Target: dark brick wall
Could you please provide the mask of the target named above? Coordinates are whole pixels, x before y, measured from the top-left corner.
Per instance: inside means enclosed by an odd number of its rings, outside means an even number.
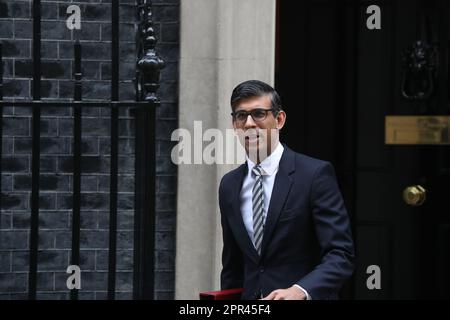
[[[82,44],[83,72],[83,100],[104,100],[110,97],[110,1],[91,0],[85,1],[67,1],[42,1],[42,99],[64,101],[73,97],[72,69],[73,39],[80,39]],[[42,299],[69,299],[65,271],[70,262],[71,236],[73,121],[71,108],[42,108],[41,125],[41,177],[37,298]],[[156,35],[159,40],[157,51],[167,64],[162,73],[160,93],[162,104],[157,111],[157,220],[155,240],[157,248],[155,253],[156,269],[156,298],[161,299],[174,299],[176,168],[170,161],[170,151],[173,144],[170,140],[170,133],[178,125],[179,0],[154,0],[154,14]],[[31,170],[31,108],[5,107],[3,124],[2,181],[2,209],[0,215],[0,299],[27,299],[30,210]],[[82,280],[81,299],[105,299],[107,286],[109,207],[109,167],[110,161],[109,110],[102,108],[83,109],[82,136],[81,259]],[[0,40],[3,44],[4,90],[5,100],[29,99],[32,95],[32,24],[31,15],[32,1],[0,0]],[[132,298],[134,186],[134,123],[129,108],[120,111],[119,135],[119,176],[116,295],[119,300]],[[133,78],[135,65],[135,48],[134,37],[135,8],[134,1],[122,0],[120,10],[120,100],[134,100]],[[71,4],[80,5],[82,18],[81,30],[70,31],[65,26],[66,8]]]

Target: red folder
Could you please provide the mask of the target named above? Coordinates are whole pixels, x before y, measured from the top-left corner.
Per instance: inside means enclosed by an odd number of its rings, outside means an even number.
[[[243,289],[241,288],[235,288],[233,289],[229,289],[217,291],[215,291],[202,292],[198,295],[200,296],[200,300],[240,300]]]

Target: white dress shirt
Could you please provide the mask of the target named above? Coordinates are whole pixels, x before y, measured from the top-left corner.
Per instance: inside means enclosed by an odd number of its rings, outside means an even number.
[[[284,149],[281,143],[278,143],[274,151],[265,159],[259,164],[262,169],[264,195],[264,225],[266,219],[272,192],[276,175],[278,171],[280,159],[281,159]],[[244,179],[240,195],[240,207],[243,221],[249,236],[254,244],[252,196],[252,191],[256,178],[253,178],[252,171],[256,164],[247,157],[248,173]],[[309,301],[311,298],[307,291],[295,283],[294,285],[304,292]]]

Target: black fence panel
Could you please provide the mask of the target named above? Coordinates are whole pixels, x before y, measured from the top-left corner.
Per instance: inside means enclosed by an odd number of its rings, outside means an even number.
[[[119,109],[132,107],[135,120],[135,177],[134,238],[133,259],[134,263],[133,294],[134,299],[154,299],[155,263],[154,259],[155,245],[155,183],[156,179],[155,122],[156,109],[160,103],[156,93],[159,86],[160,71],[165,64],[155,51],[156,40],[153,25],[151,0],[138,0],[136,9],[139,20],[136,37],[137,44],[135,90],[136,101],[120,101],[119,93],[119,0],[111,0],[111,93],[109,101],[99,102],[83,101],[82,92],[83,85],[82,64],[82,55],[83,45],[78,40],[73,43],[73,78],[74,94],[72,102],[41,100],[42,83],[41,34],[41,21],[42,5],[40,0],[34,0],[32,7],[33,26],[32,69],[32,101],[3,101],[3,87],[2,46],[0,42],[0,137],[3,137],[3,107],[32,107],[31,195],[29,249],[28,299],[36,299],[38,276],[39,216],[40,201],[41,131],[41,107],[73,108],[73,118],[72,219],[70,264],[80,266],[81,193],[82,189],[81,179],[82,173],[82,112],[84,108],[102,107],[110,110],[110,140],[109,207],[108,277],[107,299],[115,299],[116,286],[118,186],[119,132]],[[70,293],[71,299],[78,300],[78,291],[75,287]],[[2,139],[0,139],[0,159],[2,155]],[[1,185],[2,169],[0,160],[0,187]],[[0,208],[2,208],[2,193],[0,193]]]

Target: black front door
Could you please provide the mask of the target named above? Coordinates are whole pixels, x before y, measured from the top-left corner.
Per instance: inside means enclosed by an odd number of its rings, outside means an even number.
[[[351,283],[342,294],[346,298],[369,299],[450,298],[450,204],[450,146],[445,144],[449,138],[449,76],[450,4],[445,0],[427,1],[418,0],[410,1],[391,0],[378,3],[381,15],[381,29],[369,29],[366,23],[371,14],[366,12],[368,6],[373,4],[366,1],[317,1],[304,1],[302,10],[296,12],[288,1],[278,1],[278,39],[276,85],[282,96],[287,115],[287,124],[281,138],[295,150],[330,161],[335,165],[339,181],[351,218],[357,250],[357,269]],[[369,266],[379,267],[381,284],[379,289],[368,286],[367,279],[375,272]],[[399,120],[388,116],[421,116],[421,118],[400,119],[400,125],[391,123]]]

